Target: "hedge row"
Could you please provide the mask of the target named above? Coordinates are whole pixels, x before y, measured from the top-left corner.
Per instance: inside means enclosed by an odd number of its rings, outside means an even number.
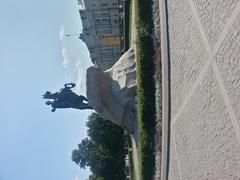
[[[136,0],[135,7],[136,18],[137,36],[136,42],[137,70],[137,80],[138,110],[139,138],[139,158],[140,176],[142,180],[149,180],[153,179],[154,174],[155,170],[154,141],[155,117],[155,92],[154,69],[154,60],[153,58],[154,54],[154,50],[152,37],[153,29],[152,6],[152,0],[146,0],[142,1],[140,0]]]

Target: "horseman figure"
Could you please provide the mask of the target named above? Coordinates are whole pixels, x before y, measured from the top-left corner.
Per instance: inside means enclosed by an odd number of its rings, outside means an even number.
[[[58,92],[52,93],[49,91],[45,91],[47,92],[43,95],[43,99],[52,99],[48,101],[46,101],[46,105],[50,105],[52,106],[52,110],[50,111],[54,112],[56,109],[57,108],[73,108],[82,110],[83,109],[94,109],[89,104],[87,98],[81,95],[79,95],[75,94],[71,89],[76,86],[75,85],[74,83],[66,83],[68,84],[64,84],[64,88],[60,89]]]

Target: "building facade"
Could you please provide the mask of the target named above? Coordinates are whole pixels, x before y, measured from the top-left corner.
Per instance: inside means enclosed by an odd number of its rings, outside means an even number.
[[[78,0],[78,4],[80,5],[79,13],[81,18],[83,29],[82,33],[80,35],[80,39],[85,42],[90,53],[91,58],[93,63],[97,65],[100,69],[105,70],[112,66],[118,59],[121,55],[122,39],[122,26],[121,15],[120,17],[122,7],[119,0]]]

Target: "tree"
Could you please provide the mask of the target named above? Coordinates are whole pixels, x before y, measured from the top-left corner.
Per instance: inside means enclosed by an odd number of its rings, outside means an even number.
[[[73,150],[72,153],[72,161],[73,161],[82,168],[86,169],[85,168],[85,166],[89,166],[89,162],[90,154],[93,148],[93,142],[87,138],[85,140],[84,138],[80,144],[78,144],[78,149]]]
[[[90,175],[88,180],[104,180],[104,178],[102,177],[100,177],[94,174]]]
[[[103,120],[97,113],[92,113],[89,117],[87,123],[88,130],[88,134],[89,138],[83,139],[79,145],[78,143],[78,149],[72,150],[72,159],[76,164],[80,166],[80,168],[85,168],[86,166],[90,166],[90,168],[93,173],[89,178],[96,180],[101,180],[102,177],[105,180],[118,180],[125,179],[125,160],[124,145],[123,130],[119,127],[110,122],[111,121]]]

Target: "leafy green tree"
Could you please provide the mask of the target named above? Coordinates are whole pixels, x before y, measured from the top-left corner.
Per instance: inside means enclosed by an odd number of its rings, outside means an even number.
[[[94,174],[90,175],[88,180],[104,180],[104,178],[102,177],[100,177]]]
[[[78,149],[72,150],[72,160],[83,169],[88,165],[93,173],[89,178],[100,180],[102,178],[105,180],[118,180],[125,179],[125,162],[124,160],[125,156],[124,149],[124,145],[123,130],[119,127],[110,122],[111,121],[103,120],[97,113],[92,113],[89,117],[87,123],[88,130],[88,134],[89,138],[83,139],[79,145],[78,143]]]
[[[93,142],[87,138],[85,140],[84,138],[80,144],[78,144],[78,149],[73,150],[72,153],[72,160],[78,165],[82,168],[85,168],[85,166],[89,166],[89,162],[90,154],[93,148]]]

